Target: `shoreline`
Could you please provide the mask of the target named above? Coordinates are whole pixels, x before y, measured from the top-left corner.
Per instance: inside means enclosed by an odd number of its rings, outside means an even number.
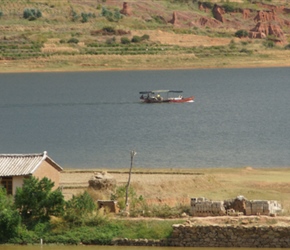
[[[55,70],[48,69],[46,70],[34,70],[36,69],[30,70],[32,69],[26,70],[17,70],[5,71],[1,71],[1,67],[0,70],[0,74],[13,74],[34,73],[69,73],[76,72],[74,73],[93,72],[114,72],[121,71],[119,72],[130,71],[164,71],[177,70],[175,71],[182,70],[198,70],[219,69],[238,69],[269,68],[289,68],[290,66],[290,62],[289,64],[285,64],[277,65],[276,64],[270,65],[264,65],[246,66],[242,66],[220,67],[215,66],[201,67],[187,67],[181,68],[183,67],[162,68],[143,68],[145,69],[139,68],[125,68],[127,69],[119,68],[95,69],[85,69],[69,70],[71,69]]]
[[[42,73],[85,72],[128,71],[146,71],[171,70],[220,69],[235,69],[258,68],[286,68],[290,67],[290,51],[288,50],[283,51],[279,50],[270,52],[266,51],[259,56],[264,58],[254,57],[235,57],[231,58],[221,57],[214,57],[210,59],[199,59],[191,55],[182,54],[174,57],[170,56],[105,56],[98,57],[74,56],[58,57],[47,60],[39,58],[28,60],[17,60],[13,61],[3,60],[0,67],[0,74],[23,73]],[[87,60],[86,64],[81,62]]]

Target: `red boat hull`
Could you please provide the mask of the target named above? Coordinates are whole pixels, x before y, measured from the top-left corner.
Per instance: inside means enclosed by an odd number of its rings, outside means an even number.
[[[178,99],[178,98],[169,99],[169,102],[174,103],[187,103],[194,102],[194,96],[192,96],[190,97]]]
[[[141,102],[146,103],[189,103],[194,102],[194,96],[190,96],[192,97],[180,98],[170,98],[161,100],[149,99],[141,99],[140,98]]]

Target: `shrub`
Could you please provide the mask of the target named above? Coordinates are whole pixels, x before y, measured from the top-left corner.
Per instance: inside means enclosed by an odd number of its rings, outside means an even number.
[[[225,2],[222,6],[225,10],[227,12],[234,12],[238,9],[237,8],[235,3],[227,2],[226,4]]]
[[[66,42],[70,43],[75,43],[76,44],[80,41],[76,38],[73,37],[71,38]]]
[[[240,50],[240,53],[245,53],[249,55],[252,55],[254,53],[252,52],[254,51],[250,50],[244,48]]]
[[[0,9],[0,19],[3,15],[3,13]]]
[[[150,36],[146,34],[145,34],[140,38],[143,40],[149,40]]]
[[[244,37],[248,37],[249,34],[248,33],[246,30],[239,30],[235,33],[235,37],[239,37],[240,38]]]
[[[116,38],[114,37],[110,38],[109,37],[106,41],[106,44],[111,45],[116,43]]]
[[[165,24],[168,22],[161,16],[153,16],[153,18],[155,21],[156,22],[159,24]]]
[[[131,42],[136,43],[138,43],[142,41],[142,38],[139,36],[133,36],[133,39],[132,37]]]
[[[130,44],[130,39],[127,37],[121,37],[121,43],[124,44]]]
[[[104,31],[110,33],[115,33],[115,28],[114,28],[110,26],[106,26],[101,29]]]
[[[91,197],[88,193],[89,192],[83,192],[85,193],[75,196],[73,196],[72,199],[66,202],[65,212],[65,216],[64,217],[67,221],[72,223],[75,224],[81,224],[81,225],[85,223],[86,219],[88,219],[91,214],[95,211],[96,207],[95,203]]]
[[[35,20],[38,18],[40,18],[42,15],[41,11],[37,9],[28,9],[28,8],[24,10],[23,14],[23,18],[30,20],[30,21]]]
[[[82,20],[80,21],[83,23],[88,22],[89,18],[95,18],[96,17],[94,13],[81,13]]]
[[[209,2],[198,2],[200,3],[205,7],[209,9],[212,9],[213,7],[213,3]]]
[[[115,193],[111,194],[111,200],[115,200],[118,201],[119,208],[122,210],[126,208],[125,200],[126,188],[126,184],[125,186],[121,186],[117,188]],[[137,197],[137,195],[133,187],[131,186],[129,186],[128,195],[129,195],[130,205],[130,210],[135,210],[141,204],[145,201],[144,200],[142,196]]]
[[[275,47],[275,45],[274,41],[270,40],[267,40],[263,42],[263,45],[267,48],[271,48]]]
[[[119,21],[122,17],[123,19],[123,16],[118,9],[115,9],[114,12],[111,11],[104,7],[102,7],[102,10],[101,15],[105,17],[106,17],[107,20],[112,22],[113,21]]]
[[[286,50],[290,50],[290,44],[289,44],[284,47]]]

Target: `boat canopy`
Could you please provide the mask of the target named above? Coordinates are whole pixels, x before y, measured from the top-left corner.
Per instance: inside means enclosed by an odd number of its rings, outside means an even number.
[[[142,91],[138,93],[141,94],[150,94],[165,93],[183,93],[183,91],[177,90],[153,90],[151,91]]]

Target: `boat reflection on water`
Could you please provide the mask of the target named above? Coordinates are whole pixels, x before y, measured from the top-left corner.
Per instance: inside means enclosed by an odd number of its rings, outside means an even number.
[[[142,91],[138,93],[142,96],[140,96],[140,101],[143,103],[190,103],[194,102],[194,96],[187,97],[185,98],[181,95],[183,92],[184,91],[176,90],[153,90],[151,91]],[[178,96],[176,95],[177,93],[178,95]]]

